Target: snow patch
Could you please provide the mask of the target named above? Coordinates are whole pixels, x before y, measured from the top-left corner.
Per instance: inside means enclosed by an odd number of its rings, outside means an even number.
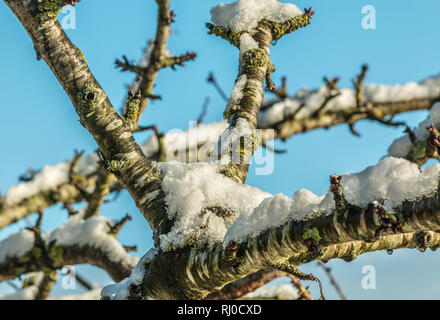
[[[112,284],[107,286],[102,289],[101,293],[101,297],[108,297],[112,300],[122,300],[127,299],[130,293],[130,285],[140,285],[143,281],[145,268],[145,264],[151,262],[157,253],[157,249],[151,248],[138,262],[132,271],[130,277],[124,279],[118,283]]]
[[[211,19],[214,24],[228,28],[235,32],[244,31],[250,31],[258,26],[259,22],[264,19],[275,22],[281,23],[300,15],[303,13],[296,5],[288,3],[281,3],[277,0],[239,0],[232,3],[222,3],[211,9]]]

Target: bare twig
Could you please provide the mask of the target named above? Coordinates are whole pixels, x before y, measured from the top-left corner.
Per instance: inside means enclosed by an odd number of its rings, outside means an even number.
[[[207,80],[209,84],[210,83],[213,84],[215,88],[220,95],[226,102],[228,101],[228,97],[227,96],[223,90],[218,83],[212,71],[209,75]]]
[[[330,280],[331,283],[337,292],[341,299],[341,300],[345,300],[347,299],[341,288],[337,282],[331,271],[331,268],[325,265],[323,262],[319,261],[318,262],[318,266],[322,267],[328,276]]]

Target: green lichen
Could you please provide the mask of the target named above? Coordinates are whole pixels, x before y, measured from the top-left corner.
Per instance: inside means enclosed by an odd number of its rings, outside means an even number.
[[[48,253],[48,257],[53,263],[54,264],[58,265],[62,260],[63,258],[63,249],[61,246],[55,245],[51,247]]]
[[[138,97],[131,95],[127,98],[126,107],[126,112],[124,116],[125,121],[126,121],[130,128],[134,129],[137,124],[138,118],[139,116],[140,100]]]
[[[346,202],[345,198],[343,194],[343,187],[340,185],[336,186],[332,186],[330,189],[330,190],[333,194],[335,203],[336,211],[336,212],[341,213],[345,210],[346,206]]]
[[[74,45],[75,50],[79,53],[83,61],[87,63],[83,52],[78,46]]]
[[[264,50],[260,48],[255,48],[257,49],[252,49],[245,52],[244,52],[242,56],[247,70],[254,68],[264,67],[267,63],[268,62],[268,58]]]
[[[31,276],[25,278],[23,281],[22,287],[23,289],[26,288],[30,287],[36,284],[36,277],[35,275],[31,275]]]
[[[414,160],[415,161],[422,159],[426,156],[426,151],[427,143],[429,143],[425,140],[426,141],[418,141],[411,145],[408,155],[409,158]]]
[[[304,232],[302,236],[303,240],[310,239],[312,239],[318,243],[321,239],[321,237],[317,228],[315,227],[311,228],[313,229],[308,229]]]
[[[226,164],[219,172],[219,173],[224,175],[227,177],[232,178],[237,176],[240,172],[240,170],[236,164]]]
[[[31,5],[32,11],[37,20],[41,22],[52,20],[56,20],[58,15],[61,10],[66,4],[66,0],[32,0]]]
[[[232,116],[236,113],[240,111],[241,107],[239,105],[235,105],[236,104],[232,105],[228,105],[223,114],[224,118],[229,121],[231,120]]]
[[[131,164],[132,162],[132,161],[124,159],[120,159],[122,160],[113,160],[105,161],[104,164],[105,167],[108,172],[115,174],[119,172],[126,166]]]
[[[26,268],[24,267],[15,267],[15,273],[18,277],[19,276],[22,274],[26,272]]]
[[[253,155],[254,151],[258,148],[260,142],[260,138],[254,134],[250,134],[252,135],[244,136],[240,137],[240,142],[235,151],[235,152],[240,154],[240,160],[244,159],[245,156]]]
[[[241,35],[246,32],[241,31],[239,32],[233,32],[229,29],[221,26],[216,26],[210,23],[207,23],[206,26],[209,30],[208,34],[213,34],[222,38],[226,40],[233,45],[237,47],[239,47],[240,43],[240,39]]]
[[[42,254],[43,254],[43,250],[41,248],[34,246],[31,251],[33,256],[38,259],[41,258]]]
[[[25,256],[21,256],[18,260],[19,263],[24,263],[22,264],[29,262],[31,259],[32,258],[28,255],[23,255]]]
[[[278,40],[282,37],[287,34],[295,31],[310,24],[310,17],[304,14],[299,16],[298,16],[291,19],[282,23],[273,22],[269,22],[273,40],[277,41]]]

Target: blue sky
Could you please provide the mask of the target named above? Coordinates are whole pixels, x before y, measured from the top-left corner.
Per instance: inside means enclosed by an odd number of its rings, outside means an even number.
[[[421,80],[440,71],[438,35],[440,31],[438,16],[440,4],[437,0],[412,1],[408,0],[375,1],[371,0],[295,1],[300,8],[312,6],[316,12],[311,25],[279,41],[272,51],[272,60],[278,70],[272,76],[276,82],[286,74],[291,95],[302,86],[315,87],[321,85],[323,76],[341,76],[340,87],[350,86],[350,80],[360,69],[361,64],[368,63],[370,67],[366,82],[390,84]],[[54,164],[72,157],[74,149],[93,151],[97,145],[81,125],[68,98],[45,63],[37,60],[29,37],[5,4],[0,1],[0,37],[2,44],[0,52],[0,151],[0,187],[3,193],[30,167],[38,169],[47,164]],[[151,103],[140,121],[145,125],[155,123],[163,132],[175,128],[188,129],[188,121],[197,119],[206,96],[212,99],[204,122],[221,120],[224,102],[206,81],[209,72],[213,71],[224,90],[229,93],[234,84],[238,63],[238,51],[223,40],[208,35],[204,26],[210,19],[209,8],[221,2],[217,0],[171,0],[171,7],[178,14],[168,48],[176,54],[194,51],[198,54],[196,61],[177,71],[163,70],[158,77],[155,93],[162,95],[163,100]],[[283,193],[290,196],[301,187],[322,195],[328,187],[328,176],[333,173],[356,172],[376,163],[383,156],[393,139],[402,134],[402,128],[389,128],[364,120],[356,126],[362,138],[353,137],[345,125],[325,130],[319,130],[295,136],[284,143],[277,141],[276,147],[288,149],[288,154],[275,156],[275,171],[269,176],[256,176],[251,172],[247,183],[273,193]],[[73,42],[82,49],[92,71],[109,96],[115,107],[119,109],[126,93],[125,85],[133,81],[133,75],[114,69],[114,60],[125,54],[131,59],[138,59],[147,41],[154,38],[155,30],[156,3],[152,0],[104,1],[84,1],[76,5],[76,30],[66,30]],[[401,250],[389,255],[385,252],[367,254],[350,263],[335,261],[328,262],[348,298],[369,299],[438,298],[440,294],[437,265],[440,260],[435,252],[420,253],[414,250]],[[152,241],[148,226],[126,193],[122,193],[117,200],[103,206],[102,215],[118,218],[129,211],[134,219],[122,231],[119,238],[123,244],[138,244],[139,256],[151,247]],[[42,229],[49,231],[67,221],[67,214],[57,206],[46,210]],[[376,30],[361,29],[362,9],[365,5],[375,5],[377,22]],[[375,290],[362,290],[363,265],[375,265],[378,285]],[[81,266],[76,269],[86,278],[105,284],[110,281],[106,274],[94,267]],[[313,272],[322,279],[327,298],[338,298],[325,276],[313,263],[303,267],[303,271]],[[398,116],[414,126],[426,117],[427,112],[421,111]],[[24,221],[0,231],[0,239],[26,226]],[[72,294],[57,286],[53,294]],[[142,142],[148,137],[148,133],[136,137]],[[11,290],[3,284],[0,292]],[[312,290],[316,295],[316,285],[310,284]]]

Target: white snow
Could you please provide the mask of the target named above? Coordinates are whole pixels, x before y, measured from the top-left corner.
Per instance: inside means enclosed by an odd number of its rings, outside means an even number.
[[[176,222],[170,233],[160,236],[162,251],[183,245],[190,239],[212,243],[223,242],[225,246],[230,240],[242,242],[248,238],[257,236],[267,229],[283,225],[293,220],[298,221],[332,213],[335,208],[333,194],[329,191],[320,197],[305,189],[298,190],[291,199],[282,194],[272,195],[252,187],[236,183],[217,172],[221,166],[206,163],[186,164],[178,162],[156,164],[163,175],[162,187],[166,195],[165,200],[167,204],[169,219],[175,218]],[[391,210],[404,201],[432,195],[437,189],[440,167],[439,163],[420,171],[417,165],[400,158],[387,157],[381,160],[376,166],[372,166],[359,173],[343,175],[342,184],[347,202],[363,207],[374,201],[385,201],[385,205]],[[233,212],[234,223],[228,222],[208,210],[205,215],[201,215],[202,209],[220,207],[228,209]]]
[[[126,299],[129,295],[130,285],[140,285],[143,281],[145,268],[145,264],[150,263],[157,253],[157,249],[151,248],[138,262],[132,271],[130,277],[124,279],[118,283],[112,284],[105,287],[103,289],[101,292],[101,297],[108,297],[112,300],[122,300]]]
[[[242,54],[250,50],[259,48],[258,47],[258,43],[247,33],[245,33],[241,35],[240,40],[240,53]]]
[[[164,144],[168,157],[173,157],[173,160],[186,161],[186,153],[188,149],[188,156],[191,161],[197,161],[196,152],[198,147],[204,147],[197,153],[198,157],[198,161],[205,161],[207,158],[207,154],[212,148],[228,125],[227,121],[221,121],[208,124],[201,124],[185,131],[179,130],[172,130],[167,133],[164,138]],[[156,136],[154,133],[146,142],[141,145],[142,150],[147,157],[152,157],[159,149],[159,144]],[[174,152],[179,152],[179,156],[174,156]]]
[[[280,23],[284,22],[302,14],[302,12],[296,5],[288,3],[281,3],[277,0],[239,0],[232,3],[222,3],[211,9],[211,19],[214,24],[226,27],[235,32],[242,31],[250,31],[255,28],[256,28],[259,22],[264,19]]]
[[[71,220],[66,224],[49,233],[42,234],[43,239],[49,243],[55,240],[58,245],[69,246],[82,246],[87,245],[94,248],[98,248],[106,254],[111,261],[124,262],[130,265],[135,266],[138,260],[138,258],[127,253],[121,244],[112,236],[108,234],[110,227],[114,225],[116,221],[103,216],[92,217],[86,220]],[[9,236],[0,242],[0,264],[8,258],[22,256],[32,249],[35,238],[34,233],[28,230],[23,230]]]
[[[243,138],[247,142],[252,143],[252,135],[262,133],[253,130],[251,126],[247,120],[243,118],[239,118],[236,123],[234,127],[230,126],[223,132],[218,142],[215,146],[210,155],[211,160],[216,160],[220,155],[221,157],[220,162],[225,164],[230,162],[232,163],[239,164],[241,160],[240,157],[240,146]],[[232,158],[229,156],[232,155]]]
[[[217,173],[219,166],[205,163],[187,164],[176,162],[167,163],[157,163],[158,167],[161,171],[163,179],[162,186],[166,195],[165,200],[168,207],[169,218],[176,218],[177,221],[170,233],[160,236],[161,249],[166,250],[170,247],[177,247],[184,244],[190,238],[196,236],[201,240],[207,240],[211,242],[222,242],[229,223],[209,211],[202,217],[199,216],[203,208],[218,207],[226,208],[236,213],[245,212],[251,212],[264,199],[271,195],[250,186],[238,184],[221,174]]]
[[[42,280],[44,276],[44,272],[34,272],[32,273],[26,274],[28,278],[32,277],[34,282],[34,284],[25,288],[18,290],[14,292],[1,295],[0,296],[0,300],[34,300],[38,293],[38,287]]]
[[[439,181],[440,164],[435,164],[429,167],[419,170],[418,165],[401,158],[387,157],[381,160],[376,166],[371,166],[359,173],[344,175],[341,184],[344,190],[344,195],[347,201],[353,204],[363,207],[374,201],[385,200],[385,205],[390,209],[397,206],[405,200],[413,200],[425,196],[431,196],[436,192]]]
[[[316,90],[312,90],[305,88],[299,90],[293,98],[288,98],[274,103],[272,107],[262,112],[259,118],[259,128],[266,128],[285,119],[296,111],[302,104],[306,105],[295,115],[296,119],[303,119],[308,117],[314,113],[323,103],[329,94],[329,90],[325,85]],[[401,85],[384,85],[370,84],[364,87],[364,95],[365,101],[374,103],[403,101],[417,99],[430,98],[434,98],[438,96],[438,89],[440,86],[440,75],[426,79],[418,83],[412,82]],[[326,105],[325,110],[330,111],[340,111],[349,108],[354,108],[356,104],[354,89],[349,88],[340,89],[340,95],[332,100]]]
[[[31,250],[34,244],[35,236],[33,232],[29,230],[22,230],[18,232],[11,235],[0,242],[0,263],[4,262],[8,258],[19,257],[25,254]]]
[[[425,141],[429,137],[429,133],[427,129],[432,123],[437,127],[435,128],[440,128],[440,103],[438,102],[431,107],[430,116],[425,120],[419,123],[418,127],[412,129],[416,139],[418,142]],[[410,150],[412,143],[407,133],[405,135],[394,140],[390,146],[388,150],[388,155],[396,157],[406,157]]]
[[[266,285],[262,287],[258,288],[258,289],[243,296],[243,298],[249,299],[266,298],[278,298],[290,300],[294,300],[298,299],[298,293],[296,289],[292,285],[288,284],[281,284],[279,285]]]
[[[239,103],[243,97],[243,90],[246,84],[247,80],[247,76],[248,75],[244,74],[240,76],[239,76],[235,83],[230,95],[229,101],[228,102],[228,106],[238,105]]]
[[[120,243],[116,239],[116,238],[108,234],[110,227],[114,225],[115,221],[109,218],[102,216],[97,216],[81,221],[72,220],[48,234],[44,234],[43,237],[47,242],[56,241],[57,244],[65,246],[79,246],[79,247],[87,245],[101,250],[106,253],[110,260],[115,261],[123,261],[133,266],[137,263],[138,258],[128,254]]]
[[[29,287],[28,287],[14,292],[2,295],[0,295],[0,300],[34,300],[36,296],[38,293],[38,287],[34,285]]]
[[[22,200],[27,198],[40,192],[52,190],[61,185],[69,182],[69,171],[72,160],[68,160],[70,161],[59,163],[53,166],[44,166],[30,181],[21,183],[11,187],[7,192],[5,198],[6,205],[10,205],[18,203]],[[75,173],[86,176],[94,172],[96,168],[98,157],[96,153],[92,153],[85,157],[81,158],[78,163]]]
[[[331,213],[335,206],[333,198],[333,194],[329,192],[325,195],[320,197],[305,189],[301,189],[295,193],[292,199],[282,194],[272,196],[265,199],[256,207],[251,211],[245,212],[241,212],[236,220],[227,231],[224,242],[225,246],[231,239],[239,243],[244,241],[249,237],[256,237],[264,231],[270,228],[280,226],[292,220],[298,221],[314,217],[318,215],[327,214]]]

